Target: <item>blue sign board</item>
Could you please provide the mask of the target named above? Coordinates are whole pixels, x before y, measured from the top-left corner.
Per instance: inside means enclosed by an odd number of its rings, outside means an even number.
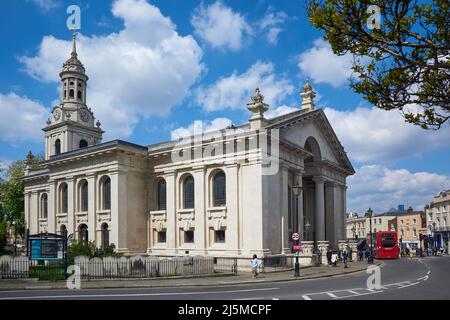
[[[63,239],[30,239],[30,260],[64,260],[64,244]]]

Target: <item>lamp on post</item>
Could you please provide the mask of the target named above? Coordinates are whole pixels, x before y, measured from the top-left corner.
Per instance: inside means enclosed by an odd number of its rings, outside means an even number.
[[[437,255],[437,247],[436,230],[436,223],[435,221],[432,223],[433,227],[433,255]]]
[[[373,263],[373,251],[372,244],[373,239],[372,232],[372,218],[373,212],[371,208],[369,208],[366,214],[367,214],[367,217],[369,217],[370,225],[370,255],[368,259],[368,263],[371,264]]]
[[[295,227],[297,231],[298,235],[299,234],[298,219],[298,197],[300,193],[302,188],[298,183],[298,181],[292,186],[292,190],[296,200],[295,202],[296,204],[296,219],[297,223]],[[294,270],[294,277],[300,277],[300,273],[299,256],[299,250],[297,250],[296,254]],[[300,240],[299,238],[298,242]]]
[[[304,229],[305,227],[305,235],[306,241],[309,241],[309,231],[311,226],[308,220],[305,224]]]

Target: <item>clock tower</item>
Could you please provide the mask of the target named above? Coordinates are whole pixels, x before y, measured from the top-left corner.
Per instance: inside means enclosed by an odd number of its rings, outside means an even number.
[[[61,84],[60,92],[61,98],[61,103],[57,106],[53,107],[52,113],[52,117],[48,119],[47,125],[43,130],[45,133],[45,156],[46,160],[55,155],[74,150],[87,147],[101,143],[103,131],[100,127],[101,125],[99,121],[95,122],[94,114],[86,104],[86,96],[88,76],[86,75],[84,66],[78,59],[76,48],[76,33],[74,33],[71,57],[63,64],[63,68],[60,74]]]

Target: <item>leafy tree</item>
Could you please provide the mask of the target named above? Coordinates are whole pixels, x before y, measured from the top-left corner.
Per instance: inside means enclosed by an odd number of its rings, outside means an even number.
[[[450,2],[446,0],[423,1],[419,0],[307,0],[307,15],[315,27],[325,31],[325,37],[329,42],[335,54],[342,55],[349,53],[354,57],[353,70],[356,77],[352,78],[350,84],[354,91],[363,95],[366,100],[379,108],[386,110],[397,109],[401,111],[406,121],[420,126],[425,129],[438,129],[450,119]],[[379,7],[381,24],[377,25],[377,11]]]
[[[33,156],[30,151],[26,161],[22,160],[18,160],[11,163],[6,170],[6,181],[1,183],[0,196],[0,205],[1,215],[0,221],[9,222],[15,222],[18,234],[23,236],[25,232],[24,201],[24,185],[21,179],[24,175],[27,164],[29,165],[31,169],[35,169],[39,168],[39,164],[43,161],[43,155]]]
[[[89,242],[77,241],[68,246],[67,251],[67,257],[68,265],[74,264],[75,257],[80,256],[85,256],[90,258],[97,257],[101,258],[109,256],[119,257],[123,255],[115,252],[115,244],[110,244],[109,246],[102,248],[97,248],[95,242],[91,241]]]

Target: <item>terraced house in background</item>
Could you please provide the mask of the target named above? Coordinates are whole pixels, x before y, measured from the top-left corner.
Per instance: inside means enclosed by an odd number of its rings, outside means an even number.
[[[165,254],[169,255],[204,254],[243,256],[291,253],[291,232],[299,232],[302,240],[317,241],[324,249],[329,245],[336,248],[339,240],[345,240],[346,179],[355,172],[345,151],[322,110],[314,107],[315,94],[308,80],[301,93],[302,105],[297,111],[268,120],[263,115],[268,107],[258,89],[248,105],[252,115],[247,123],[188,139],[143,146],[119,140],[102,142],[103,129],[87,104],[87,76],[83,65],[78,58],[75,35],[71,57],[65,62],[61,74],[61,103],[54,108],[45,128],[45,160],[38,170],[27,170],[25,178],[25,214],[27,226],[31,233],[62,233],[66,230],[76,240],[93,241],[99,246],[113,243],[118,251],[128,254]],[[265,144],[260,133],[268,133],[269,152],[265,152]],[[264,157],[270,154],[272,161],[269,173]],[[294,194],[293,186],[301,188],[300,194]]]

